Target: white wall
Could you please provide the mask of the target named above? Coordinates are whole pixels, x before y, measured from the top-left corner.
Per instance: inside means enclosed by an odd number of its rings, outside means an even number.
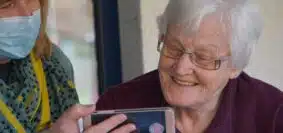
[[[124,75],[124,82],[143,73],[148,72],[157,68],[158,58],[158,52],[156,51],[157,41],[157,32],[156,18],[164,9],[168,1],[169,0],[143,0],[139,1],[135,0],[132,0],[132,2],[140,3],[139,11],[135,12],[139,19],[130,19],[130,25],[124,23],[120,24],[121,32],[124,34],[121,34],[122,42],[121,40],[122,47],[122,55]],[[264,18],[265,24],[264,31],[259,43],[256,48],[249,66],[245,71],[254,76],[282,89],[283,91],[283,70],[280,68],[283,67],[283,10],[282,6],[283,2],[282,0],[259,0]],[[125,32],[133,33],[133,30],[129,29],[124,29],[128,26],[134,26],[134,29],[139,28],[135,31],[141,31],[141,36],[138,32],[134,34],[139,34],[138,45],[134,43],[130,45],[132,46],[141,47],[141,49],[136,51],[141,52],[141,57],[142,63],[142,72],[132,71],[127,69],[128,66],[135,67],[134,62],[130,62],[132,57],[123,51],[127,51],[133,54],[137,54],[126,47],[123,41],[127,41],[132,40],[131,37],[127,36]],[[125,16],[119,19],[122,23],[127,17],[122,10],[121,5],[126,5],[127,2],[120,0],[120,15]]]
[[[158,32],[156,18],[158,16],[162,13],[165,8],[165,7],[168,2],[168,0],[141,0],[141,19],[142,35],[143,45],[142,49],[143,53],[143,66],[144,64],[143,72],[148,72],[152,70],[157,68],[158,61],[159,57],[159,53],[157,52]]]
[[[282,71],[283,63],[283,10],[282,6],[283,2],[282,0],[259,0],[261,6],[261,10],[264,17],[264,21],[265,25],[263,33],[260,39],[260,43],[257,45],[255,50],[252,56],[252,60],[246,70],[250,74],[271,84],[283,90],[283,69]]]

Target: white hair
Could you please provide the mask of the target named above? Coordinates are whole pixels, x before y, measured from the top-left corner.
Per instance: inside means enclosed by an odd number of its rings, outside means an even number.
[[[164,35],[167,31],[167,26],[170,24],[179,24],[184,27],[183,31],[191,33],[196,30],[199,26],[203,18],[208,15],[217,12],[221,12],[221,18],[228,14],[230,21],[229,27],[231,31],[230,42],[230,49],[232,57],[232,64],[234,68],[240,69],[244,69],[248,63],[255,44],[258,42],[263,26],[261,16],[259,12],[258,5],[253,3],[249,0],[170,0],[163,14],[157,18],[159,29],[159,35]]]

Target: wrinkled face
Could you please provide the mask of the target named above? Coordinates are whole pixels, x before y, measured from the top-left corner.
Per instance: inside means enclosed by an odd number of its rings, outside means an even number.
[[[162,90],[165,98],[168,103],[173,106],[189,108],[197,108],[207,103],[213,99],[217,99],[230,78],[234,78],[236,74],[236,70],[231,68],[229,41],[229,30],[226,31],[229,21],[225,21],[226,24],[221,24],[219,15],[215,14],[211,14],[203,18],[198,30],[192,35],[185,35],[181,33],[182,27],[179,25],[169,25],[167,33],[164,37],[163,46],[160,57],[159,64],[159,73]],[[180,58],[171,58],[165,54],[167,48],[181,51],[182,48],[192,52],[197,56],[197,61],[192,61],[192,56],[189,54],[179,54]],[[220,66],[217,70],[205,69],[204,68],[211,66],[211,60],[216,60],[221,57],[228,57],[228,59],[222,61]],[[179,53],[169,52],[167,54],[177,55]]]
[[[1,0],[0,3],[0,18],[4,18],[16,16],[29,16],[33,14],[31,13],[38,9],[40,9],[40,5],[39,0]]]

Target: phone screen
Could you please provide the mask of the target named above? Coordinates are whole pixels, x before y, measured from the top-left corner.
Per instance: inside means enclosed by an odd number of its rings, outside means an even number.
[[[137,129],[137,131],[135,132],[142,133],[166,133],[166,126],[165,115],[165,111],[151,111],[149,112],[136,112],[124,113],[127,115],[128,119],[128,120],[118,126],[117,128],[128,123],[133,123],[136,125]],[[92,124],[96,124],[108,118],[114,114],[100,114],[98,115],[92,115]]]

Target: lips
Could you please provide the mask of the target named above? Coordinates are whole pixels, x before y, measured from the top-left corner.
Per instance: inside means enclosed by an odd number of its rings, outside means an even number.
[[[190,80],[185,80],[172,77],[173,81],[178,84],[184,86],[195,86],[199,84],[200,83]]]

